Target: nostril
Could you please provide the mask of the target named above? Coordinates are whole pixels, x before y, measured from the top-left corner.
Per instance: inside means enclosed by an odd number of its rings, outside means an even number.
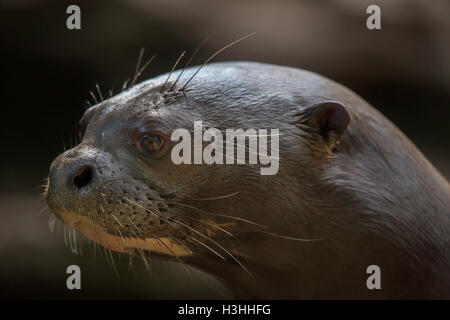
[[[74,185],[79,189],[80,189],[87,185],[91,182],[93,174],[92,168],[88,166],[87,166],[85,167],[84,167],[74,175],[72,179],[73,185]]]

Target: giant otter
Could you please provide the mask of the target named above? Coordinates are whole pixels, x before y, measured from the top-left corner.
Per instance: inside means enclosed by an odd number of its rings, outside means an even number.
[[[232,62],[208,64],[186,85],[188,79],[197,71],[196,67],[172,73],[170,77],[163,75],[137,85],[88,109],[80,121],[81,143],[58,156],[51,166],[46,198],[53,214],[66,224],[109,249],[137,254],[150,251],[199,267],[216,276],[240,298],[450,298],[450,193],[448,183],[407,138],[387,119],[352,91],[317,74],[293,68],[250,62]],[[178,128],[193,130],[193,123],[200,120],[206,128],[279,128],[279,169],[275,175],[261,175],[259,165],[200,164],[174,164],[171,158],[171,133]],[[381,269],[381,289],[368,290],[366,268],[375,264]]]

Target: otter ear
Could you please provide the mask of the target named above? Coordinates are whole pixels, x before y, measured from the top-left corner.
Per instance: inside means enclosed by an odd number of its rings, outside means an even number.
[[[322,137],[330,150],[331,150],[342,135],[345,132],[350,121],[350,115],[344,106],[340,103],[332,101],[327,101],[308,107],[303,111],[309,125],[315,127]]]

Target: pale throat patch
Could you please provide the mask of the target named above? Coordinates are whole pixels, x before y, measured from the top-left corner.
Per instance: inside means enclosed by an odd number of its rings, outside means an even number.
[[[65,225],[80,232],[88,238],[100,244],[106,248],[115,251],[131,253],[133,248],[148,250],[155,252],[172,256],[175,255],[186,256],[192,253],[180,245],[176,244],[170,239],[166,237],[157,239],[151,238],[144,238],[146,239],[123,237],[109,234],[103,230],[103,228],[89,220],[87,217],[64,211],[60,215]]]

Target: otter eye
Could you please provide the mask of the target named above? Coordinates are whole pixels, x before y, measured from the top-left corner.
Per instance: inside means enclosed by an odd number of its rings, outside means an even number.
[[[163,137],[157,134],[144,134],[139,140],[136,145],[141,152],[148,153],[154,153],[160,150],[161,150],[162,147],[164,143]]]

